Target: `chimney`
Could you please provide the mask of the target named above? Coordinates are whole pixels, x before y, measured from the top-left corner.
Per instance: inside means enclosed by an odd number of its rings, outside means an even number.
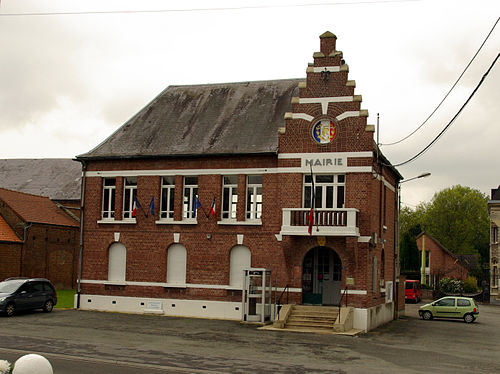
[[[327,56],[332,52],[336,50],[336,41],[337,37],[332,33],[328,31],[320,35],[320,51],[326,56]]]

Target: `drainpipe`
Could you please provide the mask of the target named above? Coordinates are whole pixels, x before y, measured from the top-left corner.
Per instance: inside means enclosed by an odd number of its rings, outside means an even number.
[[[83,240],[84,218],[84,206],[85,194],[86,176],[86,172],[87,166],[83,160],[81,160],[82,166],[81,196],[80,219],[80,245],[78,265],[77,291],[77,304],[76,308],[79,309],[80,307],[81,285],[82,269],[83,245]]]
[[[32,223],[27,224],[29,225],[23,225],[23,240],[21,248],[20,259],[20,263],[19,276],[21,277],[23,276],[22,272],[23,264],[23,249],[27,239],[27,231],[32,225]]]

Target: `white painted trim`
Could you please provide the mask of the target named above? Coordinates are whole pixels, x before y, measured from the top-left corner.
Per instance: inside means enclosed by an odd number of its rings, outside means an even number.
[[[367,291],[365,290],[355,290],[347,289],[347,294],[350,295],[366,295],[367,293]]]
[[[224,220],[216,222],[219,225],[234,225],[253,226],[260,226],[262,225],[262,221],[261,220],[245,221],[225,220]]]
[[[244,174],[248,175],[255,174],[276,174],[299,173],[310,172],[309,168],[293,167],[288,168],[259,168],[237,169],[180,169],[160,170],[156,169],[148,170],[129,170],[91,171],[86,174],[87,177],[116,177],[139,176],[151,176],[174,175],[190,176],[209,175],[233,175]],[[346,167],[344,172],[359,173],[372,173],[373,171],[371,167],[359,166]],[[101,223],[123,223],[123,221],[110,221],[97,221]],[[177,224],[188,223],[184,221],[174,221]]]
[[[335,118],[338,121],[340,121],[346,118],[353,117],[359,117],[361,113],[360,111],[346,111],[339,115]]]
[[[152,287],[177,288],[188,288],[211,289],[241,290],[241,288],[236,287],[233,285],[201,284],[190,284],[192,283],[181,284],[161,282],[149,282],[127,281],[119,281],[97,280],[82,279],[81,283],[91,284],[114,285],[122,285],[126,286],[131,285],[135,286]],[[303,289],[299,288],[288,288],[289,292],[294,292],[301,293]],[[276,291],[280,292],[284,291],[284,287],[277,287]]]
[[[175,221],[170,219],[169,220],[165,219],[155,220],[155,224],[160,225],[171,225],[175,224],[180,225],[194,225],[198,224],[197,219],[188,219],[179,221]]]
[[[340,66],[326,66],[324,67],[313,67],[313,72],[316,73],[320,73],[326,69],[326,71],[333,72],[339,72],[340,70]]]
[[[396,190],[395,187],[390,184],[382,175],[378,174],[374,174],[374,176],[377,180],[382,181],[387,188],[393,192],[397,191]]]
[[[365,243],[369,242],[371,238],[371,236],[361,236],[359,237],[358,238],[358,242]]]
[[[362,152],[336,152],[314,153],[278,153],[278,159],[293,159],[305,157],[310,158],[315,158],[328,156],[329,157],[335,157],[358,158],[364,158],[373,156],[373,152],[367,151]]]
[[[352,96],[346,96],[342,97],[331,97],[309,98],[299,98],[299,104],[311,104],[317,103],[321,104],[322,108],[322,115],[326,115],[328,111],[328,104],[331,103],[350,102],[354,101],[354,97]]]
[[[304,113],[292,113],[292,119],[302,119],[307,121],[310,122],[314,119],[314,117],[308,114]]]
[[[97,223],[100,224],[136,224],[136,220],[135,218],[131,218],[131,219],[118,220],[112,219],[108,219],[98,220]]]

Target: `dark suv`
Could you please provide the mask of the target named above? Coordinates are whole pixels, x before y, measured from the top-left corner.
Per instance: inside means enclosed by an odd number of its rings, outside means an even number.
[[[54,286],[47,279],[41,278],[8,278],[0,283],[0,313],[4,313],[8,316],[12,316],[18,311],[24,310],[43,309],[44,312],[51,312],[54,306],[57,302],[57,294]]]

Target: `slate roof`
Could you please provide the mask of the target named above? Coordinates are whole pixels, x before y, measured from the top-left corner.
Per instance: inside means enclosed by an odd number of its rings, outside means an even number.
[[[73,219],[54,204],[48,197],[38,196],[0,188],[0,199],[14,211],[20,218],[26,222],[50,224],[57,225],[79,227],[78,222]]]
[[[81,191],[80,186],[81,172],[82,168],[80,163],[70,159],[0,159],[0,188],[8,189],[36,195],[45,196],[55,200],[80,200]]]
[[[278,129],[285,124],[284,113],[291,110],[291,98],[298,95],[298,83],[304,79],[279,80],[215,84],[176,86],[169,86],[133,117],[102,143],[88,153],[77,156],[78,159],[130,158],[207,155],[276,153],[278,149]]]
[[[18,238],[18,237],[12,229],[3,218],[4,217],[0,216],[0,242],[4,241],[5,242],[13,242],[22,243],[22,240]]]

